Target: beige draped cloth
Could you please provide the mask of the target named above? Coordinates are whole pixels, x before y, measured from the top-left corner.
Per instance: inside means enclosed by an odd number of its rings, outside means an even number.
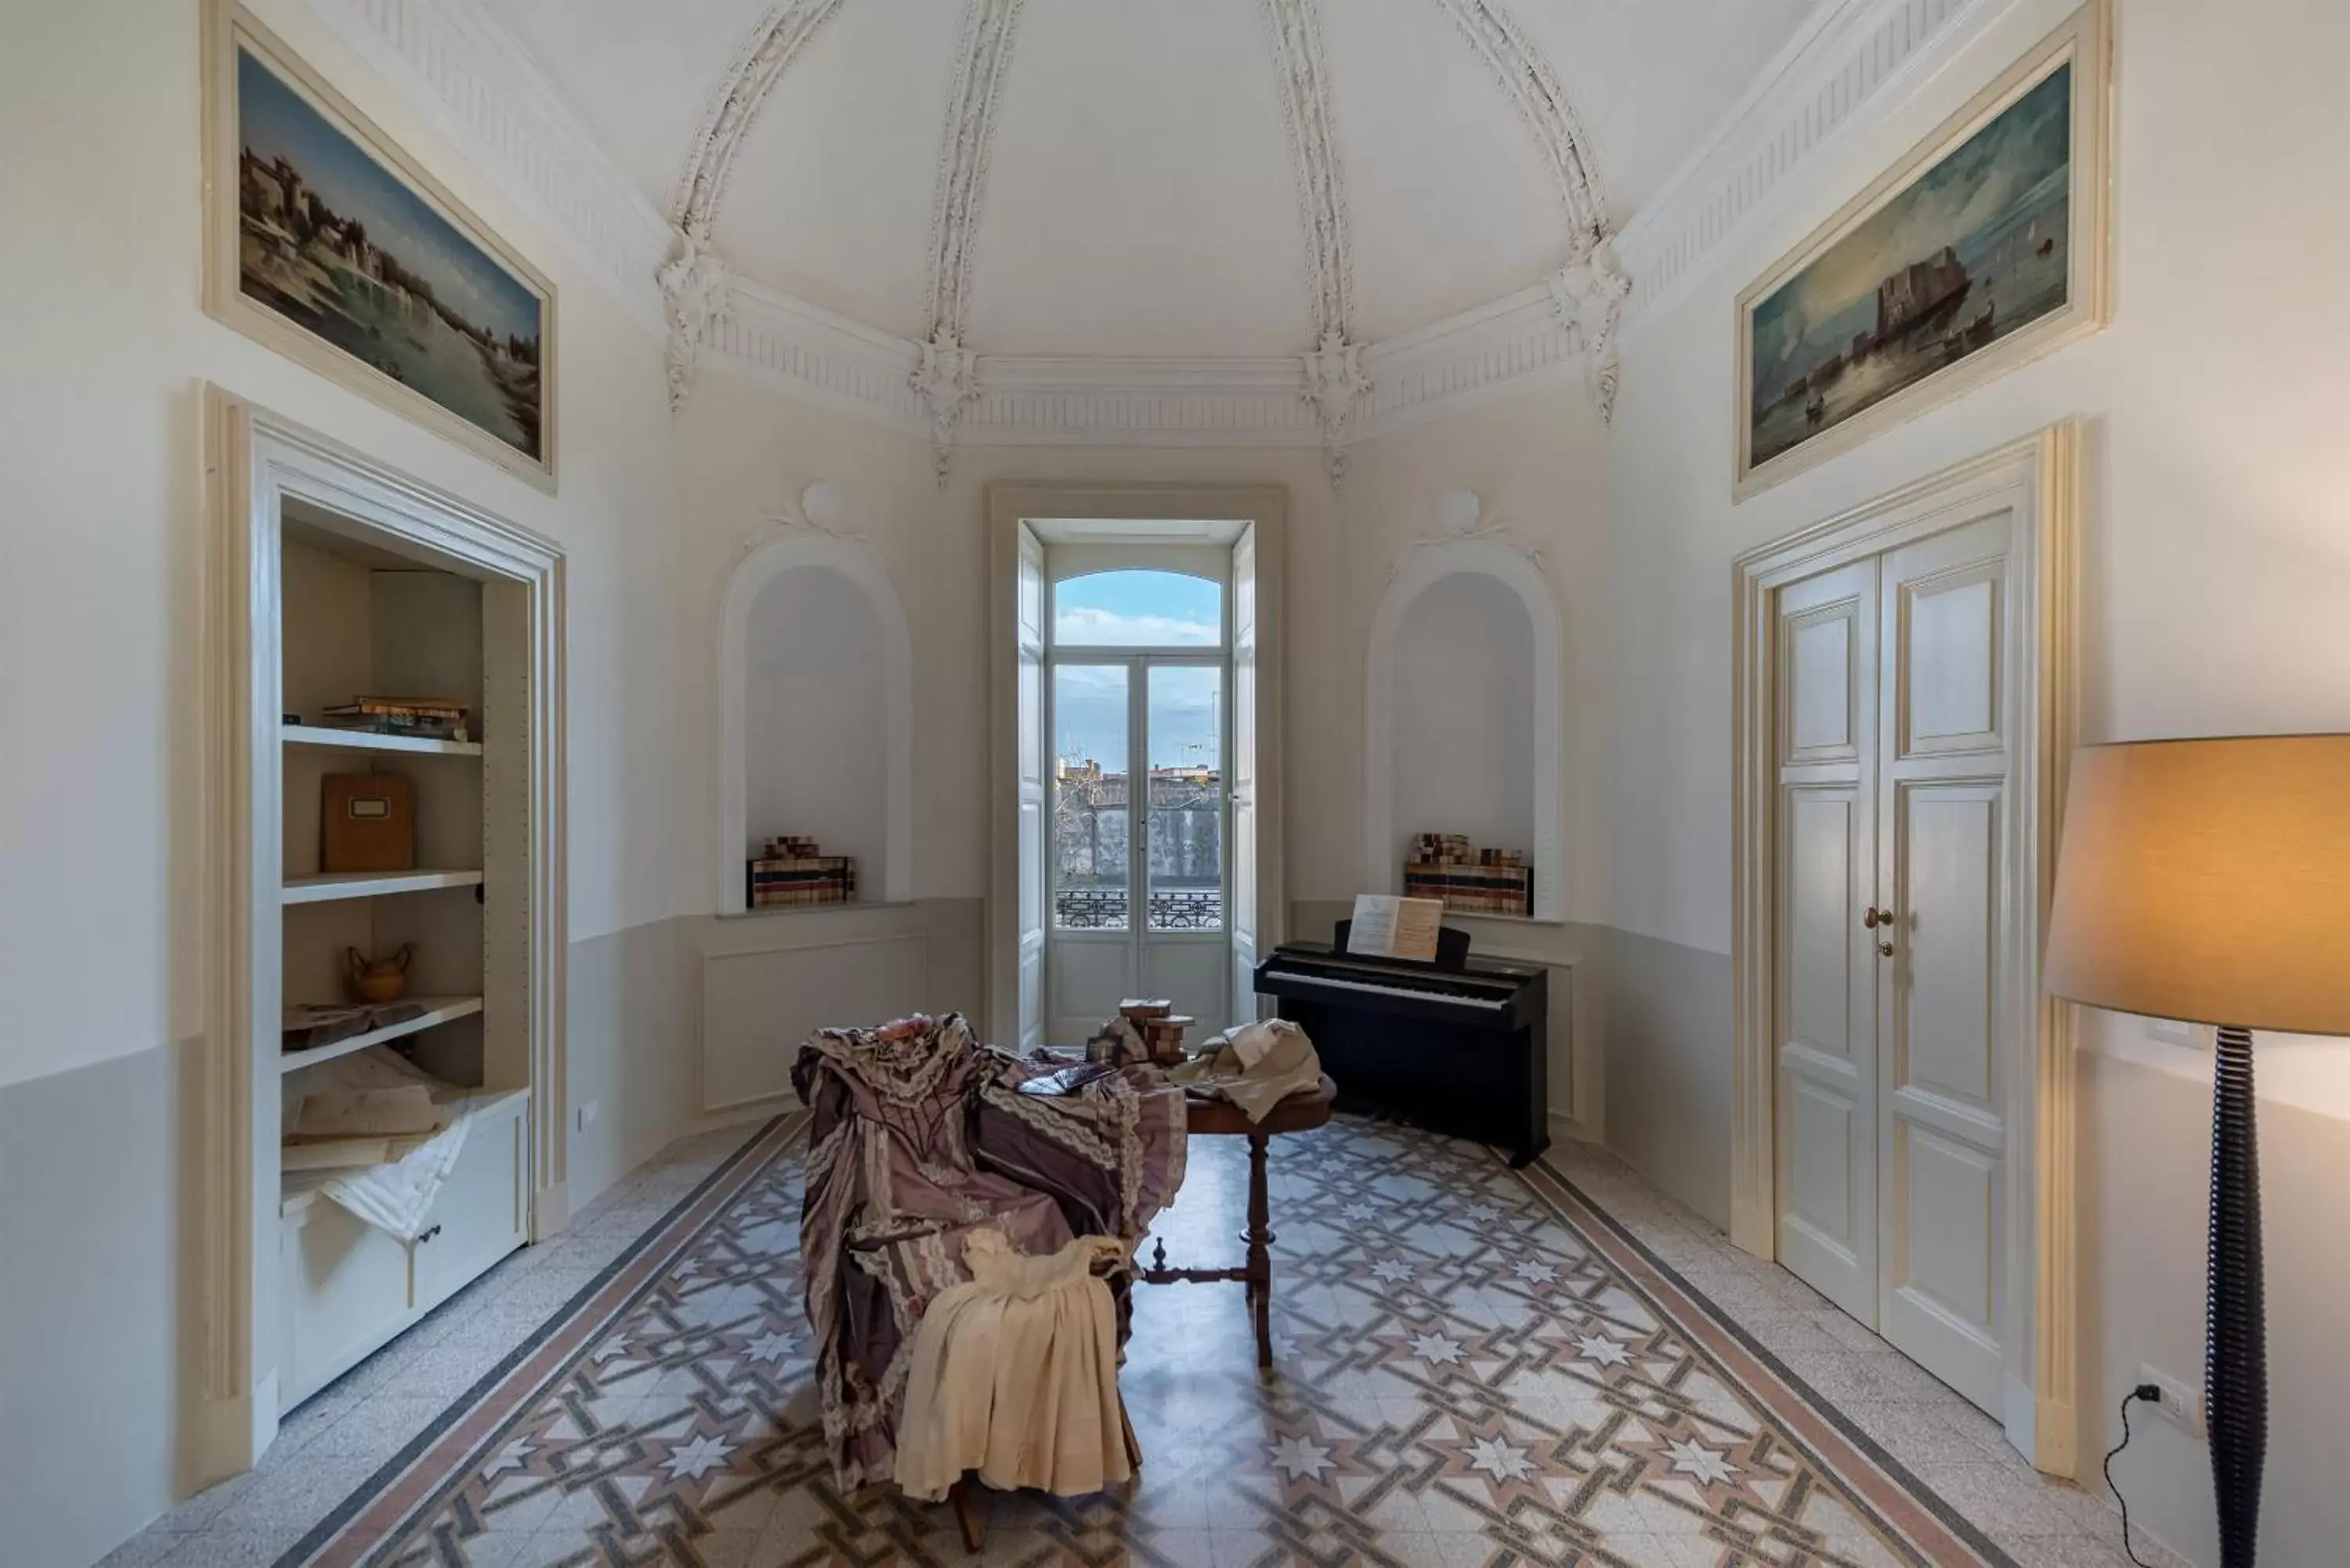
[[[917,1328],[898,1440],[895,1480],[908,1496],[936,1501],[969,1469],[998,1490],[1036,1487],[1063,1496],[1090,1493],[1131,1478],[1139,1459],[1117,1390],[1117,1327],[1112,1294],[1094,1267],[1125,1262],[1128,1244],[1112,1236],[1080,1237],[1047,1256],[1018,1253],[1002,1231],[989,1227],[970,1232],[963,1259],[973,1278],[943,1291],[931,1302]]]
[[[1166,1074],[1170,1080],[1183,1085],[1191,1092],[1228,1100],[1238,1106],[1252,1122],[1260,1122],[1280,1102],[1293,1093],[1315,1086],[1322,1077],[1318,1055],[1305,1031],[1292,1021],[1274,1019],[1249,1022],[1209,1042],[1200,1055]]]

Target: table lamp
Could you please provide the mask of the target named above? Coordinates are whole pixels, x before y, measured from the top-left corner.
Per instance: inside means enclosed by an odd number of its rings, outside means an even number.
[[[2209,1231],[2204,1392],[2223,1568],[2251,1568],[2266,1436],[2267,1387],[2251,1031],[2350,1035],[2350,733],[2135,742],[2080,748],[2074,756],[2043,978],[2051,994],[2103,1009],[2218,1025]]]

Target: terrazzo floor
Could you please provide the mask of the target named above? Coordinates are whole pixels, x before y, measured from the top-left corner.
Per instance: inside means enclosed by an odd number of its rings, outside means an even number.
[[[1528,1183],[1473,1146],[1347,1118],[1274,1147],[1276,1377],[1258,1382],[1242,1295],[1232,1286],[1142,1288],[1123,1386],[1146,1459],[1137,1491],[1094,1500],[993,1497],[983,1563],[1142,1563],[1189,1568],[1541,1563],[1674,1568],[2011,1562],[2030,1568],[2127,1568],[2110,1501],[2033,1472],[1990,1420],[1790,1275],[1756,1261],[1601,1150],[1566,1146]],[[795,1273],[798,1147],[746,1125],[681,1141],[604,1196],[559,1239],[515,1255],[289,1417],[260,1467],[181,1504],[106,1560],[107,1568],[248,1568],[358,1563],[444,1568],[792,1568],[820,1563],[969,1563],[944,1511],[878,1492],[839,1498],[823,1464]],[[1239,1139],[1196,1139],[1183,1197],[1159,1227],[1176,1262],[1226,1261],[1245,1196]],[[489,1387],[518,1346],[543,1341],[565,1361],[525,1398]],[[552,1337],[541,1332],[599,1287],[625,1310]],[[1788,1397],[1753,1347],[1818,1397]],[[2163,1568],[2179,1562],[2141,1536],[2139,1555]]]

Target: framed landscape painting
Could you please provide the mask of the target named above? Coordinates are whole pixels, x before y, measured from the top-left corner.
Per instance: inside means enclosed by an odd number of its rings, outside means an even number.
[[[2093,0],[1739,296],[1734,498],[1743,498],[2104,324],[2108,315],[2107,252],[2108,118],[2107,0]]]
[[[206,8],[205,301],[208,313],[282,353],[441,432],[546,490],[555,489],[555,288],[234,0],[211,0]]]

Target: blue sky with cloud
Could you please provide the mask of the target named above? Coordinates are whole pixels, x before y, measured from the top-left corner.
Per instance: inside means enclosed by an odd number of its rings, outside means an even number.
[[[1085,647],[1217,647],[1222,639],[1222,587],[1206,579],[1162,572],[1125,571],[1102,573],[1064,580],[1055,589],[1055,641],[1063,653],[1055,670],[1055,755],[1070,762],[1097,761],[1109,772],[1124,772],[1127,763],[1125,670],[1121,668],[1074,664]],[[1212,668],[1161,669],[1151,672],[1151,766],[1191,765],[1214,759],[1221,720],[1222,670]]]

